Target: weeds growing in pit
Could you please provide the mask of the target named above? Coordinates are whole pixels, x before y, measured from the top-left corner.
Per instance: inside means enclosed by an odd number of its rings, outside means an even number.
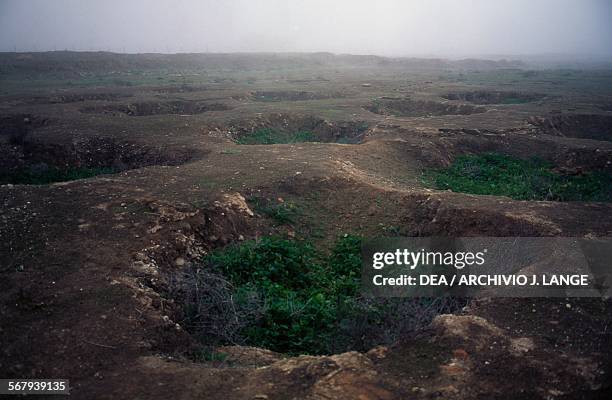
[[[286,144],[308,142],[314,142],[316,139],[313,133],[309,131],[301,131],[290,133],[281,132],[270,128],[262,128],[250,134],[248,134],[236,139],[236,143],[245,145],[262,144]]]
[[[478,155],[466,155],[457,157],[449,167],[426,172],[423,176],[423,182],[428,186],[443,190],[484,195],[494,195],[507,196],[517,200],[587,201],[612,201],[612,175],[602,172],[585,173],[580,175],[565,175],[554,172],[552,163],[539,159],[523,160],[505,155],[490,153]]]
[[[253,201],[255,211],[270,218],[280,225],[292,224],[297,222],[297,218],[301,215],[302,211],[296,204],[289,202],[271,204],[259,198],[254,198]]]
[[[338,239],[331,251],[324,253],[318,251],[309,243],[270,237],[264,238],[257,242],[250,241],[214,252],[204,259],[201,268],[193,272],[180,286],[186,308],[184,325],[199,337],[205,345],[215,345],[214,341],[247,344],[289,354],[328,354],[352,350],[367,350],[375,345],[394,341],[407,332],[425,326],[436,314],[454,311],[458,306],[454,299],[371,299],[360,296],[361,256],[361,239],[354,236],[346,236]]]
[[[49,167],[43,169],[31,168],[27,168],[0,173],[0,184],[14,184],[41,185],[56,182],[62,182],[88,178],[99,175],[116,173],[117,171],[111,168],[98,168],[76,167],[65,168]]]

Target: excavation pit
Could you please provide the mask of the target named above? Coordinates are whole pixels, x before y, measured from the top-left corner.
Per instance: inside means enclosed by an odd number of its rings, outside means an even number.
[[[376,114],[383,115],[391,115],[401,117],[422,117],[452,115],[469,115],[487,112],[485,108],[467,104],[462,104],[444,103],[432,101],[416,100],[408,98],[392,98],[384,97],[375,100],[368,106],[365,109]]]
[[[455,92],[446,94],[443,98],[450,100],[455,100],[467,102],[480,105],[497,104],[505,104],[509,105],[514,104],[524,104],[540,100],[546,97],[546,95],[535,93],[529,93],[513,91],[467,91],[465,92]]]
[[[211,111],[223,111],[231,109],[227,105],[219,103],[213,103],[201,101],[197,101],[175,100],[177,101],[159,102],[144,102],[114,105],[94,106],[85,107],[80,110],[83,113],[96,113],[116,115],[141,116],[166,115],[190,115],[199,114]]]
[[[239,122],[230,127],[233,140],[240,144],[277,144],[290,143],[313,142],[356,144],[363,140],[369,129],[368,123],[361,121],[329,121],[319,117],[287,114],[272,114],[258,117],[254,120],[246,122]]]
[[[401,338],[424,329],[437,315],[456,312],[467,304],[465,299],[448,297],[432,298],[366,298],[360,294],[361,280],[361,239],[352,235],[338,239],[329,254],[319,251],[309,243],[272,237],[230,246],[212,253],[203,260],[203,264],[170,279],[175,304],[182,304],[182,314],[175,317],[183,321],[182,325],[207,349],[229,344],[240,344],[262,348],[289,355],[309,354],[318,355],[334,354],[349,351],[367,351],[379,345],[389,345]]]
[[[55,104],[66,104],[90,101],[103,101],[112,102],[131,96],[127,94],[117,93],[70,93],[68,94],[59,94],[45,97],[39,96],[23,100],[20,103],[32,105]]]
[[[533,125],[538,129],[540,133],[557,136],[604,141],[612,141],[612,115],[584,114],[569,114],[567,115],[557,115],[546,118],[533,117],[528,121]]]
[[[51,144],[24,140],[18,144],[7,141],[0,141],[0,150],[4,155],[0,162],[0,184],[44,184],[88,178],[97,175],[118,173],[126,170],[155,165],[180,165],[195,157],[194,151],[184,149],[176,150],[149,147],[134,143],[117,141],[109,138],[96,138],[87,140],[75,141],[69,145]]]
[[[318,93],[306,91],[257,91],[252,93],[251,98],[256,101],[269,102],[294,101],[303,101],[325,99],[343,97],[339,94],[332,94]]]

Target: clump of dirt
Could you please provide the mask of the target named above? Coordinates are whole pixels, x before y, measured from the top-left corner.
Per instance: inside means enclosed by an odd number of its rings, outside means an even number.
[[[19,144],[8,142],[0,142],[0,152],[4,155],[0,160],[0,183],[30,183],[35,184],[78,179],[105,173],[115,173],[130,169],[134,169],[152,165],[180,165],[197,156],[195,151],[186,149],[170,150],[145,146],[139,144],[127,142],[121,142],[111,138],[94,138],[83,140],[76,140],[68,145],[44,143],[37,141],[23,141]]]
[[[468,115],[472,114],[483,113],[487,111],[485,108],[466,104],[460,104],[444,103],[432,101],[416,100],[409,98],[399,98],[383,97],[373,101],[369,106],[364,107],[367,111],[382,115],[390,115],[408,117],[440,116],[445,115]]]
[[[325,119],[314,116],[291,114],[274,113],[276,114],[262,115],[247,121],[238,121],[231,124],[229,128],[229,136],[233,139],[238,141],[265,129],[271,130],[282,134],[291,135],[300,132],[306,132],[310,133],[308,141],[335,143],[359,143],[363,140],[369,129],[369,125],[364,121],[329,121]]]
[[[272,102],[287,101],[302,101],[344,97],[340,94],[327,93],[319,93],[304,91],[257,91],[252,93],[251,94],[251,98],[257,101],[268,101]]]
[[[85,107],[80,110],[83,113],[99,113],[115,115],[118,114],[123,114],[131,116],[140,116],[163,115],[171,114],[188,115],[199,114],[210,111],[222,111],[229,110],[230,107],[221,103],[214,103],[199,101],[175,100],[177,101],[157,102],[144,102],[114,105],[94,106]]]
[[[540,133],[551,135],[585,139],[590,139],[604,141],[612,141],[612,115],[586,114],[568,114],[566,115],[556,115],[546,118],[534,117],[530,118],[528,122],[539,130]]]
[[[522,104],[537,101],[543,99],[546,95],[538,93],[531,93],[512,91],[489,91],[482,90],[478,91],[472,91],[448,93],[442,97],[448,100],[453,100],[466,101],[472,103],[481,105],[492,104]]]

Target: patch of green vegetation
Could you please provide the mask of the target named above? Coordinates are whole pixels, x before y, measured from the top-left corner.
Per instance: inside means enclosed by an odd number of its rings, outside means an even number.
[[[426,172],[422,178],[425,184],[436,189],[483,195],[492,195],[507,196],[517,200],[585,201],[612,201],[612,175],[601,172],[586,173],[578,175],[565,175],[554,172],[552,163],[536,158],[524,160],[500,154],[489,153],[478,155],[466,155],[457,157],[450,167]]]
[[[264,128],[236,139],[236,143],[244,145],[264,144],[268,145],[273,144],[286,144],[308,142],[312,142],[317,141],[312,131],[301,131],[290,133],[283,132],[269,128]]]
[[[241,154],[242,152],[241,150],[229,149],[225,149],[220,152],[220,154],[234,155]]]
[[[410,332],[427,326],[435,315],[452,312],[464,306],[466,302],[451,298],[369,298],[361,294],[361,238],[344,234],[327,250],[317,250],[311,243],[275,237],[265,237],[257,241],[248,241],[213,252],[203,260],[203,264],[186,277],[178,291],[184,295],[181,301],[185,306],[184,326],[197,336],[205,346],[216,346],[221,343],[238,343],[265,348],[288,354],[330,354],[352,350],[365,351],[376,345],[391,343]]]
[[[339,239],[328,258],[322,257],[310,244],[278,238],[265,238],[258,242],[252,241],[214,253],[206,259],[208,265],[218,267],[234,286],[234,295],[238,307],[244,307],[255,295],[262,299],[263,305],[261,317],[243,328],[241,334],[248,344],[290,354],[308,353],[313,354],[328,354],[334,351],[333,345],[340,335],[339,328],[341,321],[357,312],[354,301],[359,288],[361,264],[360,251],[360,238],[351,236]]]
[[[42,185],[56,182],[60,182],[76,180],[88,178],[99,175],[116,173],[117,171],[112,168],[98,168],[76,167],[62,168],[51,167],[43,169],[27,168],[0,173],[0,184],[15,184],[38,185]]]
[[[279,225],[294,224],[301,213],[301,209],[295,203],[289,202],[270,204],[270,203],[258,198],[254,198],[253,200],[255,211],[272,219]]]
[[[216,351],[215,349],[207,347],[203,347],[195,351],[192,356],[193,360],[197,362],[223,362],[227,359],[228,355],[227,353]]]

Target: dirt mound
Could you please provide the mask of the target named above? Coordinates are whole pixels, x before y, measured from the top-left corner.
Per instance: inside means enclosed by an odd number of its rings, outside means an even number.
[[[395,98],[383,97],[374,101],[368,106],[364,107],[367,111],[382,115],[390,115],[408,117],[441,116],[444,115],[467,115],[486,112],[486,108],[463,104],[459,104],[443,103],[431,101],[415,100],[408,98]]]
[[[546,95],[535,93],[530,93],[511,91],[487,91],[482,90],[478,91],[472,91],[448,93],[442,97],[448,100],[453,100],[466,101],[472,103],[481,105],[492,104],[520,104],[532,102],[543,99]]]
[[[368,124],[363,121],[329,121],[325,119],[313,116],[303,115],[285,114],[280,113],[276,114],[262,115],[251,120],[245,121],[239,121],[232,123],[228,129],[231,138],[237,140],[253,134],[263,129],[269,129],[286,134],[293,134],[299,132],[310,132],[312,137],[310,141],[333,143],[358,143],[362,141],[366,134],[369,128]]]
[[[82,108],[80,111],[84,113],[123,114],[131,116],[141,116],[162,115],[173,114],[186,115],[199,114],[210,111],[222,111],[231,109],[227,105],[219,103],[212,103],[200,101],[196,101],[176,100],[177,101],[157,102],[152,102],[154,101],[114,105],[93,106]]]
[[[343,97],[341,94],[319,93],[304,91],[256,91],[251,94],[251,99],[258,101],[269,101],[273,102],[286,101],[302,101],[323,99]]]
[[[612,115],[584,114],[573,114],[571,115],[557,115],[546,118],[534,117],[529,119],[529,123],[537,128],[542,133],[551,135],[605,141],[612,141]]]

